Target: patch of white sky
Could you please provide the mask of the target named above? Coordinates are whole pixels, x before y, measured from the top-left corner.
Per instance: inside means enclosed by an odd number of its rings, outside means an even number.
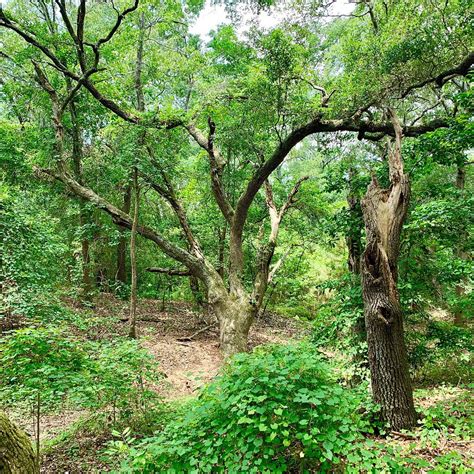
[[[204,42],[209,41],[211,31],[217,30],[219,26],[233,23],[222,4],[217,5],[212,3],[211,0],[206,0],[205,6],[190,29],[190,33],[199,35]],[[256,23],[264,29],[270,29],[274,27],[291,13],[287,10],[285,11],[274,9],[268,11],[263,11],[258,14],[250,13],[244,13],[240,22],[239,21],[237,32],[242,37],[252,24]],[[351,13],[355,7],[355,0],[336,0],[331,6],[329,12],[332,15],[347,15]]]

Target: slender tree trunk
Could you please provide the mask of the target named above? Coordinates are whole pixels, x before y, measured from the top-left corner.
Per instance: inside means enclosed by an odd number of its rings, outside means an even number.
[[[134,197],[134,210],[130,241],[130,252],[131,274],[130,310],[129,327],[129,336],[132,338],[136,338],[136,317],[137,295],[137,277],[136,254],[136,241],[138,221],[139,205],[139,190],[138,183],[137,170],[135,167],[133,173]]]
[[[353,275],[352,281],[357,285],[360,281],[360,264],[362,252],[362,245],[361,241],[362,233],[362,214],[359,200],[354,189],[354,176],[355,172],[353,167],[350,167],[348,180],[349,190],[347,197],[349,216],[349,227],[346,237],[346,241],[348,252],[348,258],[347,263],[349,272]],[[366,340],[365,322],[363,314],[358,318],[354,322],[352,329],[353,336],[358,344]],[[365,364],[367,360],[365,354],[358,352],[354,354],[353,362]],[[355,377],[355,383],[360,381],[359,377]]]
[[[191,291],[194,298],[194,300],[198,308],[202,308],[204,305],[204,300],[203,295],[200,289],[199,282],[199,281],[194,275],[190,275],[189,278],[189,282]]]
[[[360,275],[360,258],[362,253],[361,242],[361,228],[355,224],[360,221],[360,206],[357,197],[350,191],[347,198],[350,221],[350,228],[346,240],[348,251],[348,268],[350,272],[356,275]],[[350,170],[350,175],[353,174],[352,170]],[[353,178],[350,176],[350,180]]]
[[[222,279],[224,278],[225,272],[225,241],[227,230],[227,222],[223,225],[222,230],[218,228],[217,230],[218,236],[218,266],[217,270]]]
[[[79,184],[83,184],[82,170],[83,152],[83,146],[80,127],[74,102],[73,99],[68,106],[71,114],[72,128],[72,153],[74,173]],[[86,299],[90,298],[92,291],[92,281],[90,263],[90,245],[88,237],[82,237],[81,242],[82,266],[82,274],[83,292]],[[80,198],[79,203],[80,209],[79,222],[81,229],[92,220],[87,208],[86,201]]]
[[[390,189],[383,189],[374,177],[362,202],[363,215],[366,229],[366,247],[361,260],[361,268],[365,318],[372,389],[374,401],[380,405],[383,418],[396,430],[413,427],[416,423],[417,417],[415,410],[403,329],[403,320],[397,285],[397,266],[399,254],[400,236],[408,207],[410,188],[408,177],[404,174],[401,153],[402,130],[394,113],[390,111],[396,134],[395,144],[389,155],[390,177]]]
[[[39,467],[31,443],[27,435],[13,424],[9,420],[4,414],[0,413],[0,473],[5,474],[39,474]]]
[[[127,242],[126,231],[123,227],[119,227],[120,237],[117,249],[117,264],[116,279],[124,284],[128,283],[127,282],[127,271],[126,264]],[[128,183],[124,192],[123,198],[123,202],[122,211],[127,214],[129,214],[131,206],[131,187]]]
[[[134,82],[136,98],[136,107],[139,112],[145,112],[145,104],[142,80],[143,59],[145,32],[145,18],[143,12],[140,16],[138,25],[139,31],[136,60],[135,67]],[[127,283],[126,260],[126,253],[127,241],[124,229],[120,230],[122,234],[117,250],[117,280],[125,284]],[[129,183],[125,189],[122,211],[129,215],[131,205],[131,187]],[[135,211],[137,211],[137,200],[138,192],[135,186]],[[139,139],[141,148],[144,143],[144,131]],[[134,173],[134,184],[136,187],[136,175],[137,171],[135,168]],[[133,268],[132,270],[132,287],[133,285]],[[133,253],[130,248],[130,255]]]
[[[456,187],[462,192],[465,186],[465,178],[466,174],[464,166],[458,165],[457,169],[456,182]],[[456,308],[454,315],[454,324],[459,327],[465,326],[465,316],[460,308]],[[456,295],[461,299],[465,294],[465,287],[463,283],[465,283],[464,279],[460,279],[462,280],[456,285]],[[456,251],[458,257],[462,259],[468,259],[467,254],[462,249],[458,248]]]

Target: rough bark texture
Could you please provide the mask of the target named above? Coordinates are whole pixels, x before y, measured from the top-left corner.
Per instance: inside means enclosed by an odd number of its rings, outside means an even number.
[[[0,413],[0,473],[5,474],[35,474],[39,473],[39,467],[30,441],[27,435],[13,424],[9,420],[3,413]]]
[[[362,251],[361,246],[361,229],[359,225],[354,225],[360,221],[360,206],[359,201],[353,190],[353,182],[354,170],[352,166],[349,170],[349,193],[347,197],[350,225],[349,231],[346,237],[348,252],[348,268],[351,273],[358,275],[360,274],[360,259]]]
[[[389,155],[390,177],[390,189],[382,189],[374,177],[362,202],[362,207],[367,239],[366,247],[361,260],[361,267],[365,317],[372,388],[374,401],[380,405],[383,418],[388,421],[393,430],[414,427],[417,418],[414,406],[403,328],[403,320],[397,287],[397,263],[399,254],[400,236],[408,207],[410,188],[408,177],[404,174],[401,156],[401,129],[395,116],[391,113],[396,135],[395,144]]]
[[[220,339],[220,347],[224,357],[227,358],[237,353],[243,352],[247,351],[248,335],[251,326],[255,315],[255,308],[250,304],[248,295],[227,294],[212,301],[212,307],[216,314],[219,321]]]
[[[83,145],[80,127],[75,106],[74,100],[70,100],[69,107],[71,115],[72,127],[71,131],[72,139],[72,154],[74,174],[78,182],[83,184],[82,162],[83,160]],[[90,295],[92,290],[92,282],[90,264],[90,244],[87,237],[83,237],[81,241],[82,267],[82,275],[84,295],[87,299]],[[87,209],[86,201],[80,199],[80,210],[79,223],[81,228],[90,222],[90,214]]]

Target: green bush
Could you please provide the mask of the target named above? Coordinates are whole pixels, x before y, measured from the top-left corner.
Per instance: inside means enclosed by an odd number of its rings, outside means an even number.
[[[11,332],[0,339],[0,400],[6,403],[32,402],[40,394],[42,405],[49,409],[61,404],[66,394],[72,390],[80,390],[86,382],[85,372],[90,364],[86,352],[83,347],[62,329],[53,327],[35,327],[31,326]]]
[[[427,386],[442,383],[450,383],[455,385],[461,383],[471,383],[474,379],[473,363],[474,351],[471,329],[461,328],[448,321],[429,321],[421,325],[407,333],[407,343],[410,362],[414,370],[414,378],[417,384]]]
[[[77,408],[86,408],[96,411],[110,407],[112,411],[112,419],[115,423],[117,416],[125,419],[140,410],[145,414],[151,398],[156,398],[156,393],[149,388],[150,383],[158,382],[161,376],[153,356],[140,346],[138,341],[118,337],[113,343],[101,341],[82,340],[70,332],[70,328],[49,326],[39,327],[34,326],[12,331],[0,339],[0,403],[7,405],[15,404],[19,409],[22,403],[27,410],[32,403],[36,403],[38,393],[41,399],[42,410],[54,411],[66,403]]]
[[[359,413],[365,396],[339,385],[327,364],[313,347],[305,344],[292,346],[270,346],[258,348],[251,354],[238,354],[225,368],[222,374],[202,392],[198,398],[188,402],[162,432],[131,450],[125,471],[150,473],[155,472],[287,472],[296,469],[316,468],[322,473],[341,462],[341,457],[369,426]]]

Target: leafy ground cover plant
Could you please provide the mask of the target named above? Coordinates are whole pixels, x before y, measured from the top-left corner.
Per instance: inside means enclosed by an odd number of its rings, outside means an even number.
[[[130,469],[135,472],[287,472],[317,468],[319,472],[324,472],[339,464],[352,443],[362,438],[362,432],[370,429],[369,423],[362,417],[361,408],[365,402],[365,395],[338,384],[329,366],[314,347],[307,344],[285,346],[269,346],[258,348],[252,353],[237,355],[224,369],[222,375],[207,387],[196,400],[192,400],[181,409],[163,431],[130,450],[129,460],[124,467],[125,472]]]

